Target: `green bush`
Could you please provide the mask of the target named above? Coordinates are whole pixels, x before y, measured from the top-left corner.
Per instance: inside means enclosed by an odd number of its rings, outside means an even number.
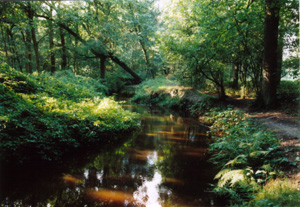
[[[115,74],[108,74],[105,79],[102,80],[102,83],[106,86],[108,90],[106,91],[110,94],[111,94],[119,92],[124,88],[125,84],[124,78],[119,75]]]
[[[94,79],[82,76],[75,75],[72,71],[59,71],[52,75],[50,73],[34,74],[32,76],[42,91],[48,94],[48,96],[70,100],[75,101],[80,101],[83,99],[87,98],[91,99],[96,96],[104,97],[104,94],[108,91],[107,87],[102,84]]]
[[[37,91],[38,87],[34,80],[29,76],[13,69],[8,66],[8,65],[4,63],[0,63],[0,83],[2,83],[11,89],[12,89],[16,92],[23,93],[32,93]]]
[[[150,79],[143,82],[138,89],[132,99],[133,101],[144,104],[156,105],[167,108],[174,109],[181,112],[188,113],[193,116],[196,116],[212,107],[213,103],[211,97],[200,93],[198,91],[178,85],[178,82],[164,78],[165,77],[158,77],[160,78]]]
[[[233,110],[230,108],[226,109],[228,110],[220,111],[212,109],[207,113],[204,116],[206,117],[205,120],[206,123],[210,123],[212,125],[211,128],[210,133],[214,135],[227,135],[230,131],[231,128],[242,121],[246,119],[245,113],[239,110]]]
[[[2,67],[0,71],[0,77],[5,77],[5,81],[0,84],[0,148],[2,157],[18,157],[25,160],[25,155],[34,156],[44,159],[54,159],[58,158],[67,151],[70,151],[75,148],[89,146],[96,142],[105,143],[114,141],[125,133],[129,133],[135,130],[139,127],[138,115],[125,110],[115,101],[111,98],[105,98],[102,93],[106,88],[97,82],[91,79],[74,75],[69,72],[61,72],[57,73],[52,76],[47,73],[43,74],[25,75],[11,69]],[[20,85],[12,84],[19,77],[23,77],[22,85],[26,85],[28,80],[35,89],[35,91],[26,88],[26,90],[19,90]]]
[[[212,123],[212,134],[221,136],[213,136],[214,142],[210,146],[210,150],[214,152],[210,160],[212,162],[220,169],[219,173],[214,178],[219,181],[214,186],[212,191],[220,196],[225,197],[229,200],[232,205],[241,205],[254,197],[254,193],[261,189],[262,185],[271,179],[281,175],[280,166],[284,164],[289,164],[286,159],[282,155],[279,139],[270,132],[263,129],[250,118],[246,118],[243,112],[230,109],[220,112],[214,111],[207,114],[208,118]]]
[[[178,87],[177,82],[169,80],[163,77],[158,77],[160,78],[150,79],[145,81],[141,83],[139,87],[136,91],[134,96],[133,96],[132,100],[138,103],[144,104],[157,105],[170,108],[175,107],[180,105],[180,103],[178,95],[173,96],[171,95],[173,90]]]
[[[282,80],[280,83],[279,87],[277,91],[277,93],[282,95],[283,94],[289,95],[290,94],[299,94],[300,92],[300,82],[299,80],[293,81],[286,80]]]

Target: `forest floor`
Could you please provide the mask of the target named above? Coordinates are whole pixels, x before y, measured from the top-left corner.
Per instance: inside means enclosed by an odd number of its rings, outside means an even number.
[[[299,114],[300,102],[298,106],[289,105],[285,105],[285,107],[277,108],[279,109],[261,111],[263,110],[254,110],[250,108],[251,102],[254,100],[248,99],[242,99],[234,97],[229,97],[226,101],[226,103],[231,105],[238,109],[245,111],[248,116],[254,118],[258,122],[264,125],[268,129],[274,132],[275,135],[281,139],[281,146],[285,152],[285,157],[291,162],[297,163],[298,167],[292,167],[285,170],[285,174],[292,183],[296,183],[298,185],[298,189],[300,189],[300,118]],[[289,112],[293,111],[293,113]]]

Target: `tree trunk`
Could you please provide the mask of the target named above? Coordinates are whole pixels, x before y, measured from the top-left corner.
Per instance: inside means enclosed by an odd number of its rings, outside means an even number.
[[[220,87],[219,85],[220,89],[219,94],[219,99],[221,100],[225,100],[226,98],[224,83],[224,71],[220,71],[219,75],[220,79]]]
[[[16,50],[16,47],[13,34],[12,31],[12,29],[7,28],[6,32],[7,34],[9,44],[9,48],[12,54],[16,54],[16,57],[14,58],[12,58],[12,60],[16,59],[16,61],[17,61],[21,72],[23,72],[23,69],[20,58],[19,57],[18,50]],[[23,38],[25,43],[26,45],[25,37]],[[22,34],[23,36],[23,31]],[[11,43],[11,47],[10,45]]]
[[[221,84],[220,88],[219,97],[220,100],[225,100],[226,98],[226,96],[224,84]]]
[[[90,49],[93,54],[97,56],[96,57],[100,58],[101,55],[105,55],[108,59],[109,58],[114,62],[124,69],[127,72],[134,78],[139,82],[141,82],[142,79],[132,70],[123,62],[115,56],[112,54],[107,54],[107,52],[99,52],[93,49],[93,48],[91,49]],[[57,23],[59,27],[63,28],[64,29],[70,34],[76,38],[74,39],[76,39],[84,44],[86,44],[86,41],[80,37],[78,33],[76,33],[72,30],[66,25],[62,23]],[[47,19],[50,21],[55,21],[50,17],[45,16],[41,15],[38,15],[38,17],[42,17]]]
[[[51,72],[52,73],[54,73],[56,69],[55,65],[55,61],[54,44],[54,36],[53,25],[52,21],[49,21],[49,40],[50,54]],[[50,15],[52,18],[52,9],[50,6]]]
[[[110,56],[109,55],[110,59],[121,67],[126,71],[134,78],[139,82],[141,82],[142,79],[133,71],[123,62],[115,56],[111,55]]]
[[[74,60],[73,65],[74,71],[73,71],[76,75],[78,68],[77,56],[77,52],[75,49],[74,51]],[[75,38],[75,46],[77,46],[78,42],[77,38],[76,40]]]
[[[276,83],[277,87],[279,87],[280,83],[282,70],[283,54],[283,50],[284,42],[283,44],[284,39],[283,41],[283,36],[280,35],[279,37],[278,44],[277,56],[278,60],[277,64],[278,64],[277,66],[278,70],[277,68]]]
[[[103,79],[105,78],[106,67],[105,64],[107,57],[103,55],[103,56],[100,57],[100,78]]]
[[[25,39],[26,51],[26,55],[25,55],[27,59],[26,63],[25,64],[25,68],[27,73],[32,73],[32,62],[31,45],[31,34],[29,30],[27,29],[25,33]]]
[[[278,36],[279,16],[279,12],[280,8],[278,4],[279,4],[279,0],[265,0],[265,12],[264,35],[264,63],[263,76],[262,91],[262,95],[263,107],[268,107],[266,108],[274,107],[276,102],[277,81],[278,67]]]
[[[239,64],[237,63],[233,65],[234,75],[232,84],[232,88],[234,89],[238,89],[238,82],[239,68]]]
[[[154,74],[150,63],[148,54],[144,44],[141,39],[140,41],[139,39],[140,46],[141,45],[144,56],[145,61],[147,66],[147,71],[148,69],[147,73],[148,71],[153,79],[154,78]]]
[[[77,51],[78,50],[74,49],[74,55],[73,53],[74,57],[73,68],[74,68],[73,70],[75,71],[73,71],[76,75],[78,71],[77,53]],[[75,47],[73,48],[76,48],[78,44],[78,38],[76,38],[73,34],[75,42]],[[77,34],[78,32],[78,26],[76,23],[75,27]]]
[[[8,63],[8,65],[10,61],[9,60],[8,54],[8,50],[6,38],[4,35],[3,28],[2,24],[1,26],[1,30],[2,38],[4,44],[4,48],[5,52],[4,50],[5,54],[6,60]]]
[[[37,72],[40,72],[40,62],[39,55],[38,44],[36,38],[36,34],[34,26],[33,28],[32,26],[31,30],[33,45],[34,51],[35,53],[36,67]]]
[[[66,69],[67,65],[66,47],[65,46],[65,39],[63,31],[63,30],[60,26],[60,30],[61,46],[62,51],[61,54],[61,60],[62,58],[61,65],[61,69],[64,70]]]
[[[34,18],[34,13],[31,7],[31,3],[29,2],[28,2],[26,10],[28,18],[29,18],[29,23],[31,32],[31,36],[34,50],[35,54],[36,69],[38,73],[39,71],[40,73],[40,62],[39,57],[38,44],[36,38],[36,32],[33,20]]]
[[[247,75],[248,65],[244,63],[243,66],[243,68],[241,76],[241,98],[244,99],[245,99],[247,94],[246,95],[247,83]]]

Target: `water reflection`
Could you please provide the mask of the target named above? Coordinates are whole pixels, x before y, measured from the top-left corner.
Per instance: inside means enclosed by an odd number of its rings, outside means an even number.
[[[114,150],[110,148],[98,150],[96,154],[90,152],[76,155],[67,159],[61,165],[43,166],[38,163],[19,168],[9,167],[0,173],[5,177],[1,181],[1,205],[14,206],[53,206],[57,207],[96,206],[137,206],[154,207],[181,206],[210,206],[212,197],[204,191],[213,178],[212,167],[206,162],[207,156],[208,138],[205,133],[206,129],[199,126],[197,120],[179,117],[170,114],[160,115],[157,110],[151,111],[147,108],[129,105],[130,109],[143,114],[142,130],[137,136],[132,138],[121,146]]]
[[[149,207],[159,207],[163,206],[160,203],[160,194],[159,186],[161,185],[162,181],[162,176],[160,172],[159,171],[155,171],[153,178],[150,180],[144,180],[142,185],[133,193],[133,196],[136,201],[136,203],[142,206]]]

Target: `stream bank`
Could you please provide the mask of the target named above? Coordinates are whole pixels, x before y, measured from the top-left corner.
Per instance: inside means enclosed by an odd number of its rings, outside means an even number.
[[[136,105],[129,103],[123,103],[123,107],[127,110],[141,114],[141,129],[138,134],[129,137],[125,142],[115,146],[108,145],[104,148],[100,146],[94,146],[94,150],[75,153],[70,157],[65,159],[58,165],[50,165],[33,162],[27,165],[15,166],[6,165],[1,171],[1,205],[13,206],[19,204],[23,206],[53,206],[57,207],[78,206],[104,206],[117,207],[124,206],[139,207],[143,206],[148,207],[169,207],[218,206],[222,205],[214,195],[206,191],[213,179],[213,165],[206,160],[209,159],[208,147],[210,140],[206,133],[207,128],[201,126],[197,119],[182,117],[159,108]]]
[[[218,157],[219,153],[223,154],[224,160],[213,160],[219,165],[223,166],[217,176],[221,188],[215,188],[215,192],[220,195],[227,197],[231,204],[244,205],[252,199],[251,205],[260,205],[257,203],[271,203],[275,205],[280,203],[286,205],[299,205],[296,198],[300,196],[299,185],[299,155],[298,137],[293,135],[300,134],[297,128],[298,124],[293,121],[280,122],[281,127],[277,127],[278,123],[273,120],[258,116],[261,115],[248,110],[249,105],[247,100],[238,101],[229,97],[226,101],[219,101],[215,97],[200,93],[190,88],[183,87],[170,83],[166,80],[161,82],[154,83],[148,81],[140,86],[133,97],[134,101],[149,105],[153,104],[172,109],[182,113],[195,116],[204,115],[199,118],[212,126],[211,128],[218,137],[211,146],[215,151],[214,157]],[[274,191],[292,192],[290,202],[280,198],[271,198],[268,194],[268,187],[262,188],[266,183],[272,183],[272,187]],[[237,140],[238,143],[249,142],[248,138],[253,139],[250,143],[255,143],[259,147],[251,150],[234,144]],[[248,169],[252,170],[247,173],[251,176],[246,176],[239,174],[239,179],[233,180],[232,173],[246,173]],[[242,183],[249,179],[256,180],[257,185],[253,183],[245,183],[244,187],[237,185],[237,181]],[[262,164],[256,164],[244,171],[243,165],[250,166],[254,159],[259,159],[255,162]],[[224,143],[234,148],[228,151],[224,150]],[[259,177],[262,172],[273,176],[265,178]],[[238,111],[244,118],[240,119],[234,116]],[[241,147],[242,151],[234,156],[233,150],[237,150]],[[278,181],[273,179],[288,177],[287,181]],[[285,182],[289,183],[290,188],[281,189],[281,186],[286,186]],[[256,197],[252,192],[257,192],[260,197]],[[247,133],[246,139],[239,139]],[[289,131],[292,126],[296,129],[293,131]],[[287,146],[287,141],[294,146]],[[267,169],[263,169],[267,166],[273,166]],[[255,158],[253,153],[258,153]],[[249,154],[243,154],[249,150]],[[245,128],[246,131],[239,130]],[[274,127],[278,130],[274,132]],[[231,183],[231,187],[226,184]],[[243,197],[241,193],[246,193]],[[259,201],[264,198],[264,202]],[[281,142],[281,146],[277,143]],[[227,167],[227,163],[231,163]],[[284,171],[284,176],[281,171]],[[233,141],[231,144],[229,140]]]

